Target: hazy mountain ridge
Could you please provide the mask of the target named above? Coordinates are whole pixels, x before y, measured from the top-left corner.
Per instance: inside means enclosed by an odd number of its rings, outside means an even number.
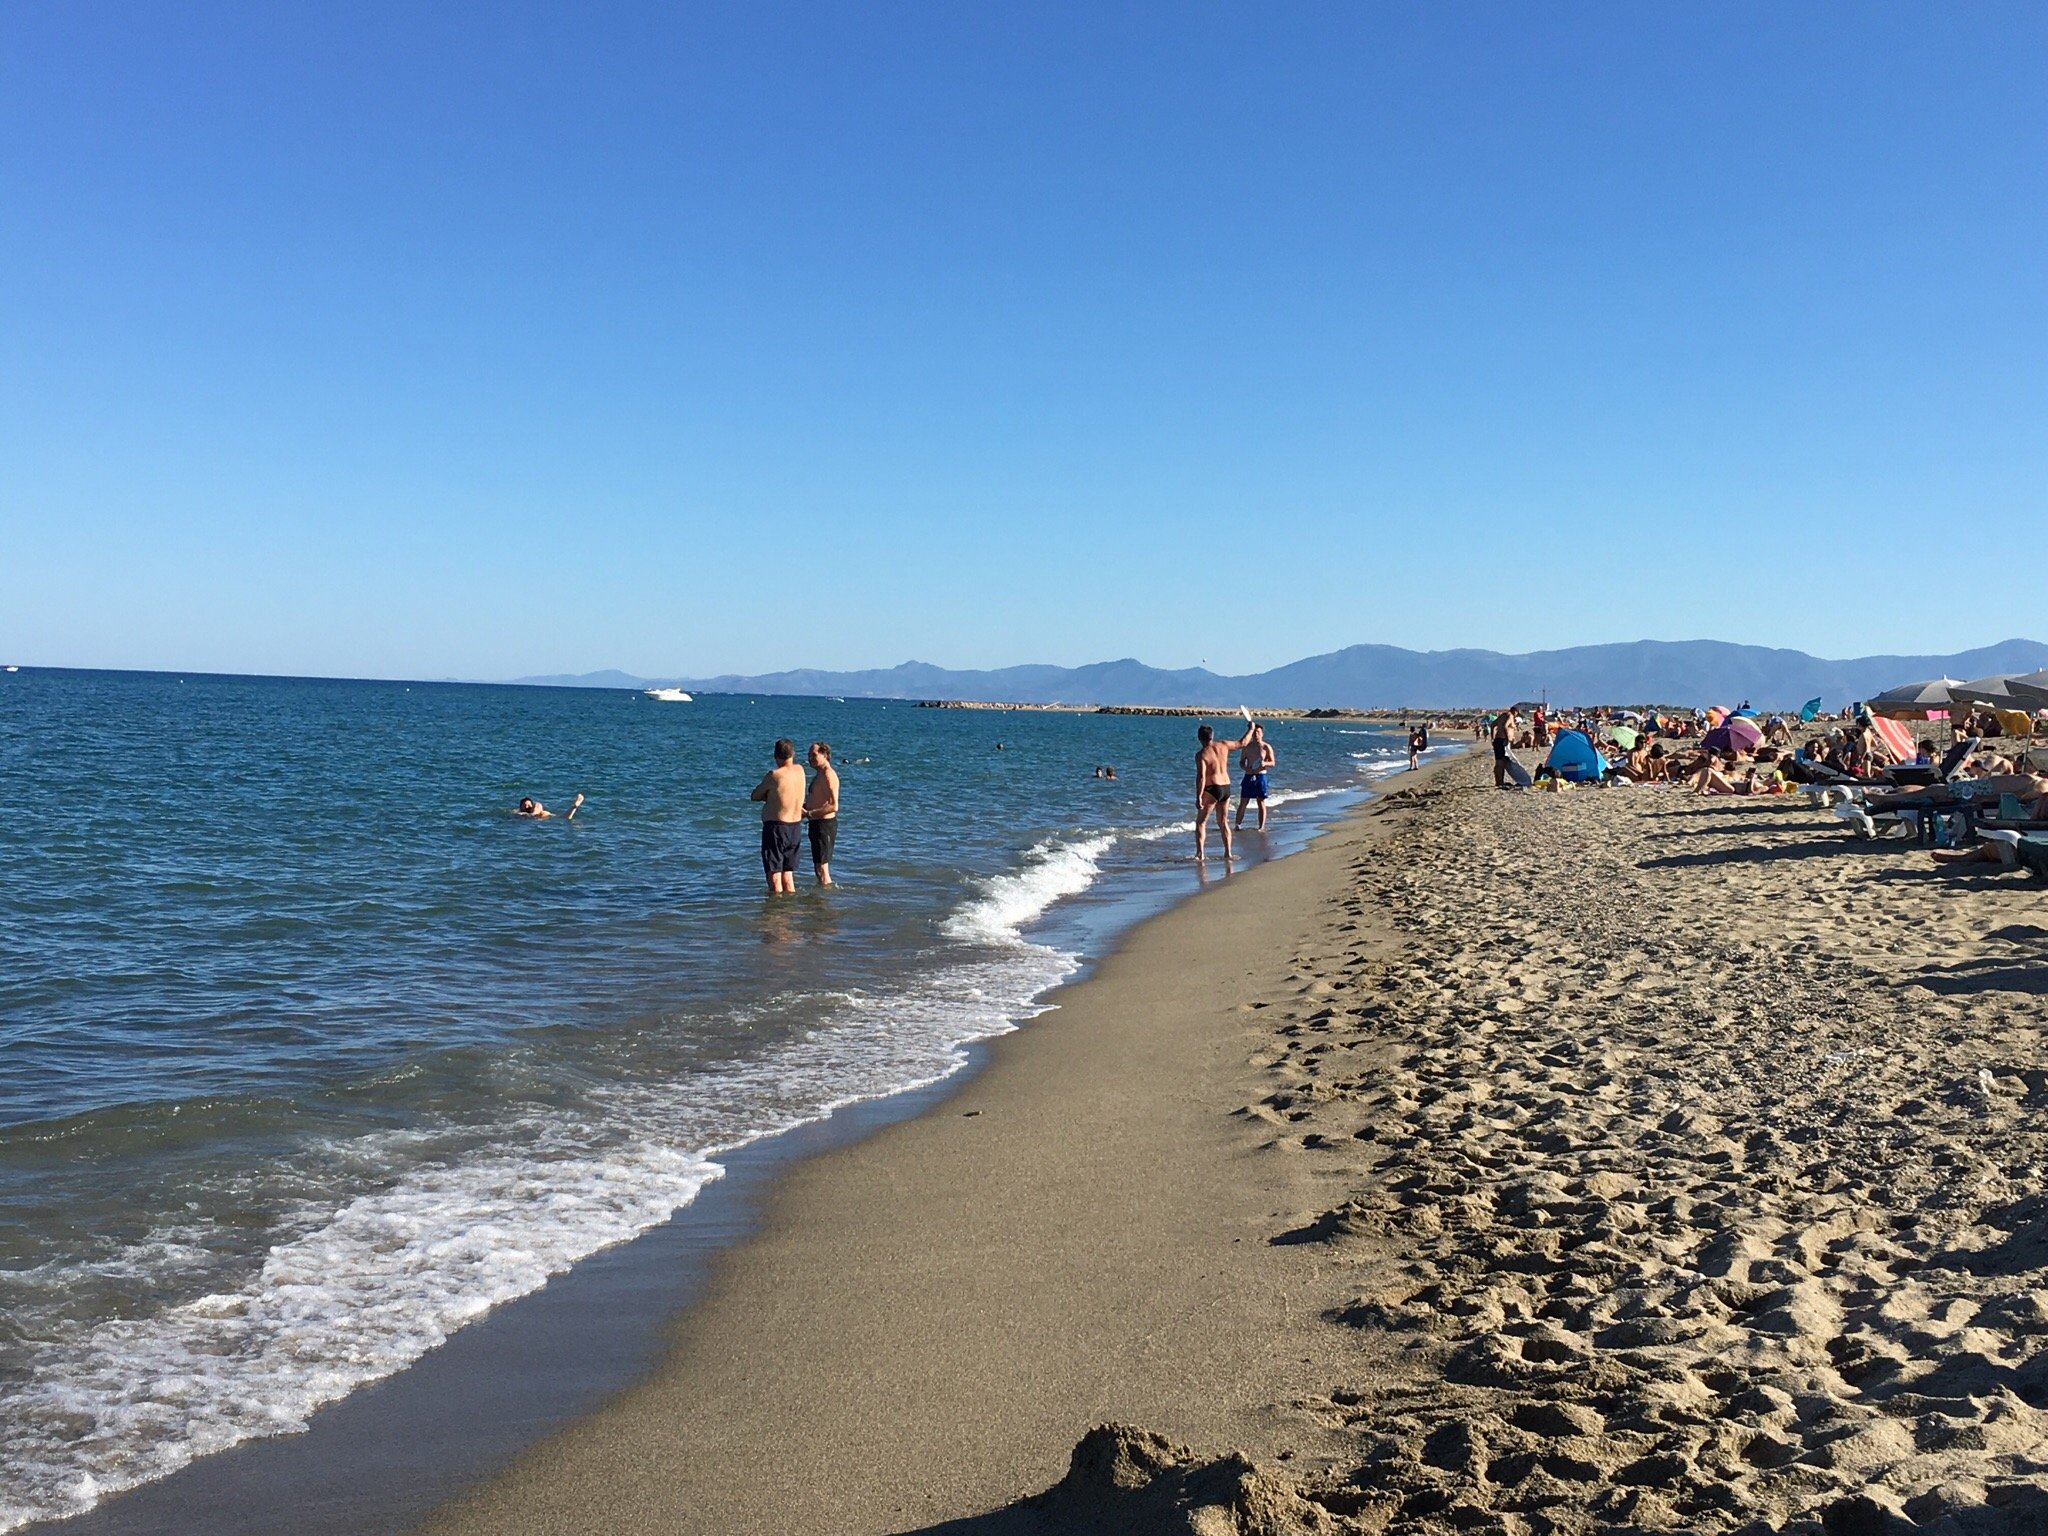
[[[957,670],[914,661],[886,669],[835,671],[812,669],[679,680],[688,689],[711,692],[1038,703],[1284,707],[1492,707],[1545,694],[1558,703],[1676,703],[1748,700],[1761,707],[1792,707],[1819,695],[1831,709],[1906,682],[1945,674],[1959,679],[2048,667],[2048,643],[2017,639],[1951,655],[1884,655],[1831,661],[1795,651],[1712,641],[1640,641],[1511,655],[1481,650],[1420,652],[1384,645],[1358,645],[1242,677],[1199,669],[1161,670],[1129,658],[1074,668],[1030,664],[992,670]],[[644,687],[652,680],[611,671],[517,680],[557,686]]]

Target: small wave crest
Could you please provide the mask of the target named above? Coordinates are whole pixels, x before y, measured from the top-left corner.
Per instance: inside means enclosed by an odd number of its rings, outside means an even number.
[[[1056,900],[1082,892],[1100,876],[1100,858],[1116,841],[1114,834],[1100,834],[1069,841],[1050,837],[1028,850],[1020,867],[983,881],[979,895],[942,922],[941,930],[946,936],[964,941],[990,943],[1021,942],[1021,927],[1044,913]]]

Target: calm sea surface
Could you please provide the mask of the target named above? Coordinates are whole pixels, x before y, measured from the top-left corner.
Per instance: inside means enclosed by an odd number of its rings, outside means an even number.
[[[0,1530],[72,1510],[242,1439],[298,1429],[317,1406],[402,1366],[496,1303],[532,1290],[579,1258],[663,1221],[717,1174],[720,1150],[956,1069],[965,1043],[1011,1028],[1130,917],[1196,888],[1186,817],[1194,720],[920,709],[900,703],[722,696],[669,705],[624,692],[24,670],[0,677],[0,1418]],[[761,893],[753,787],[776,735],[830,741],[843,776],[835,891],[771,901]],[[1275,816],[1294,836],[1406,759],[1394,736],[1349,722],[1278,722]],[[526,822],[509,813],[522,793],[561,810],[579,789],[589,798],[575,821]]]

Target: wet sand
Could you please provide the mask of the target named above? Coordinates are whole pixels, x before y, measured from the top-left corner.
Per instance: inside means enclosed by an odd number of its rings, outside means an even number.
[[[998,1043],[985,1072],[930,1113],[793,1171],[770,1200],[762,1234],[725,1255],[649,1381],[436,1515],[433,1531],[1210,1531],[2039,1530],[2048,1526],[2048,1205],[2041,1200],[2048,891],[2015,875],[1941,874],[1905,845],[1857,843],[1798,799],[1705,801],[1649,789],[1500,795],[1478,757],[1416,775],[1296,858],[1252,870],[1142,927],[1053,1013]]]

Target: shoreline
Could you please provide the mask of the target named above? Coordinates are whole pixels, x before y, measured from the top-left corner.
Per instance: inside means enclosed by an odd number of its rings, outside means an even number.
[[[785,1170],[750,1236],[716,1256],[706,1290],[673,1320],[667,1351],[643,1381],[450,1502],[420,1528],[443,1536],[527,1526],[555,1531],[895,1531],[981,1513],[1054,1481],[1080,1432],[1099,1418],[1131,1417],[1208,1444],[1259,1443],[1271,1439],[1273,1339],[1285,1335],[1303,1363],[1295,1387],[1308,1390],[1323,1343],[1275,1304],[1297,1256],[1259,1240],[1274,1210],[1314,1198],[1298,1169],[1252,1179],[1257,1120],[1221,1114],[1215,1097],[1245,1075],[1268,997],[1284,980],[1305,922],[1351,859],[1382,837],[1408,796],[1469,755],[1461,752],[1389,780],[1299,852],[1246,870],[1130,928],[1090,974],[1047,995],[1048,1012],[985,1045],[985,1063],[943,1099],[860,1140]],[[1205,990],[1192,1018],[1179,1002],[1188,989]],[[1232,1236],[1212,1244],[1220,1203]]]
[[[753,1232],[764,1199],[790,1168],[860,1141],[897,1121],[930,1113],[983,1071],[992,1046],[1038,1020],[1029,1015],[1008,1034],[965,1042],[963,1066],[936,1081],[841,1106],[824,1117],[714,1156],[727,1171],[659,1227],[585,1258],[538,1290],[503,1304],[404,1368],[321,1408],[303,1433],[255,1438],[194,1460],[170,1475],[112,1495],[80,1514],[22,1528],[66,1536],[121,1536],[201,1523],[215,1533],[270,1531],[278,1506],[295,1509],[295,1529],[315,1533],[405,1529],[439,1503],[489,1475],[522,1449],[596,1411],[643,1375],[660,1352],[663,1327],[700,1297],[702,1278],[724,1251]],[[1142,914],[1120,922],[1095,908],[1092,924],[1110,923],[1103,951],[1083,955],[1077,976],[1035,1005],[1045,1007],[1059,991],[1083,984],[1134,930],[1188,904],[1201,888],[1170,896],[1145,886],[1109,898]],[[1292,859],[1360,808],[1348,805],[1295,822],[1289,817],[1273,850],[1239,872]],[[1387,792],[1384,778],[1354,786],[1367,806]]]
[[[1627,788],[1502,796],[1472,755],[1401,784],[1295,858],[1256,869],[1141,926],[1045,1019],[996,1043],[986,1069],[942,1106],[791,1171],[751,1239],[725,1253],[648,1380],[433,1514],[425,1536],[505,1531],[1165,1536],[1197,1530],[1299,1536],[1475,1529],[1568,1536],[2026,1532],[2048,1520],[2048,1135],[2041,1125],[2048,935],[2033,882],[1932,864],[1921,849],[1852,841],[1806,806]]]

